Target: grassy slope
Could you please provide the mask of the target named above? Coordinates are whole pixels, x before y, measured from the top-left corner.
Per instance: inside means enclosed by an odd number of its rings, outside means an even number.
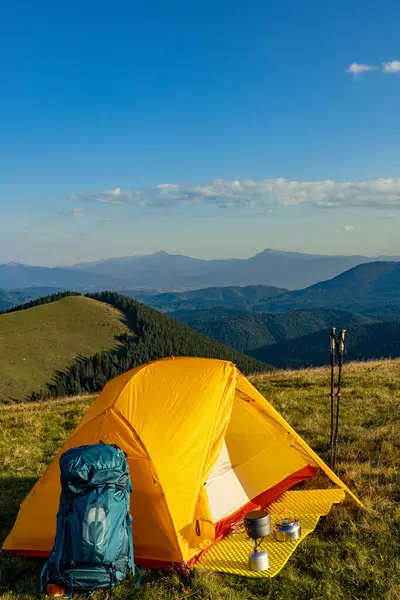
[[[121,314],[109,305],[83,297],[69,297],[56,302],[13,313],[0,315],[0,400],[15,398],[21,399],[34,390],[39,390],[52,379],[55,371],[67,368],[77,355],[90,356],[104,348],[113,348],[117,345],[116,336],[130,331],[123,322]]]
[[[397,574],[399,570],[399,485],[397,467],[399,456],[399,440],[400,360],[359,364],[350,364],[345,366],[338,472],[364,502],[368,511],[358,510],[351,501],[333,508],[328,517],[322,519],[315,532],[302,543],[279,576],[268,582],[213,574],[194,575],[193,585],[185,590],[176,575],[145,572],[144,583],[137,593],[130,581],[116,591],[115,598],[122,600],[177,600],[186,598],[201,600],[393,600],[400,598]],[[11,527],[21,501],[91,402],[90,397],[75,400],[63,400],[44,403],[0,408],[0,544]],[[276,372],[255,377],[253,381],[315,450],[326,459],[329,422],[328,395],[329,372],[326,368],[293,372]],[[0,597],[4,600],[32,600],[37,597],[40,562],[0,555]],[[309,487],[327,486],[326,478],[307,483]]]

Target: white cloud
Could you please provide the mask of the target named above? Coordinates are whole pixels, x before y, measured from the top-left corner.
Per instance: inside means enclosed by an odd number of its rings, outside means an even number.
[[[255,209],[267,212],[278,207],[294,207],[304,205],[313,205],[322,209],[346,207],[364,208],[369,207],[385,207],[392,211],[400,211],[400,179],[389,178],[366,181],[339,182],[331,180],[319,181],[295,181],[282,178],[254,180],[247,179],[239,180],[215,179],[211,181],[192,184],[162,184],[138,190],[119,190],[119,194],[108,195],[104,192],[91,192],[78,194],[79,200],[112,204],[129,204],[137,208],[142,214],[150,209],[162,214],[168,211],[177,211],[179,207],[194,211],[202,206],[210,211],[214,207],[229,209]],[[83,209],[74,209],[63,214],[70,216],[81,216]]]
[[[84,215],[84,211],[83,208],[74,208],[72,209],[67,211],[59,212],[58,214],[63,216],[72,217],[81,217]]]
[[[379,66],[353,62],[345,71],[352,74],[356,77],[366,72],[375,71],[379,70]],[[392,60],[394,61],[381,62],[381,69],[383,73],[400,73],[400,60]]]
[[[383,62],[382,64],[382,68],[383,72],[388,73],[400,73],[400,60],[393,60],[395,61]]]
[[[70,199],[76,201],[83,201],[105,203],[103,204],[121,205],[126,203],[132,199],[132,192],[128,190],[129,191],[122,191],[121,188],[117,188],[108,190],[100,191],[95,191],[81,192],[75,193],[70,196]],[[139,192],[135,192],[136,197]]]
[[[344,229],[349,232],[353,230],[354,230],[354,226],[352,225],[344,225]]]
[[[323,207],[329,207],[352,206],[356,207],[375,206],[389,206],[400,209],[400,179],[380,179],[364,182],[337,182],[330,180],[309,182],[305,181],[292,181],[279,178],[256,181],[232,181],[217,179],[203,186],[180,186],[180,195],[161,199],[152,198],[151,204],[162,206],[181,204],[201,204],[214,205],[226,208],[258,208],[262,207],[271,208],[278,206],[296,206],[307,204]]]
[[[175,191],[178,191],[180,187],[179,184],[169,184],[163,183],[165,184],[159,184],[155,186],[155,189],[159,190],[161,194],[162,193],[167,193]]]
[[[354,75],[358,75],[365,72],[373,71],[377,70],[378,67],[371,65],[359,63],[355,63],[350,64],[348,68],[345,71]]]

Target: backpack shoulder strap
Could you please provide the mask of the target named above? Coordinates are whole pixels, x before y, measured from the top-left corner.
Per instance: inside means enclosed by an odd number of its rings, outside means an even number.
[[[43,594],[44,592],[44,585],[45,581],[44,580],[46,574],[46,583],[47,581],[48,561],[44,564],[44,565],[41,571],[40,576],[40,593]]]
[[[134,558],[133,539],[132,530],[132,518],[128,512],[126,519],[126,524],[128,536],[129,544],[129,566],[132,570],[133,574],[135,569]]]
[[[55,564],[57,571],[61,578],[60,571],[60,562],[62,554],[64,548],[65,534],[69,515],[67,514],[68,515],[64,515],[64,521],[62,530],[58,545],[55,558]]]
[[[126,524],[128,532],[129,548],[129,565],[132,570],[133,576],[136,572],[136,582],[135,587],[139,589],[142,579],[142,575],[141,571],[134,562],[134,548],[133,544],[132,523],[132,516],[128,513],[127,515]]]

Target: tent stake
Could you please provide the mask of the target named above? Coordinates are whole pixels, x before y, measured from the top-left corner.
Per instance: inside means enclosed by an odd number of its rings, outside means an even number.
[[[338,375],[337,403],[336,410],[336,416],[335,431],[334,440],[333,459],[333,463],[332,469],[335,469],[337,454],[338,435],[339,427],[339,416],[341,393],[341,385],[342,369],[344,353],[345,346],[344,344],[345,334],[345,330],[341,330],[339,335],[338,352],[339,356],[338,361],[338,368],[339,366]]]

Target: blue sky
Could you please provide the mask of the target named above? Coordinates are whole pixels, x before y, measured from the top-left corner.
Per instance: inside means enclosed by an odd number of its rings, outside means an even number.
[[[203,257],[248,256],[266,247],[328,253],[400,254],[398,230],[400,223],[400,42],[398,31],[400,4],[394,0],[351,0],[326,3],[316,0],[228,0],[114,1],[70,0],[66,2],[20,0],[3,4],[0,15],[0,262],[15,260],[31,264],[64,264],[110,256],[149,253],[160,249]]]

